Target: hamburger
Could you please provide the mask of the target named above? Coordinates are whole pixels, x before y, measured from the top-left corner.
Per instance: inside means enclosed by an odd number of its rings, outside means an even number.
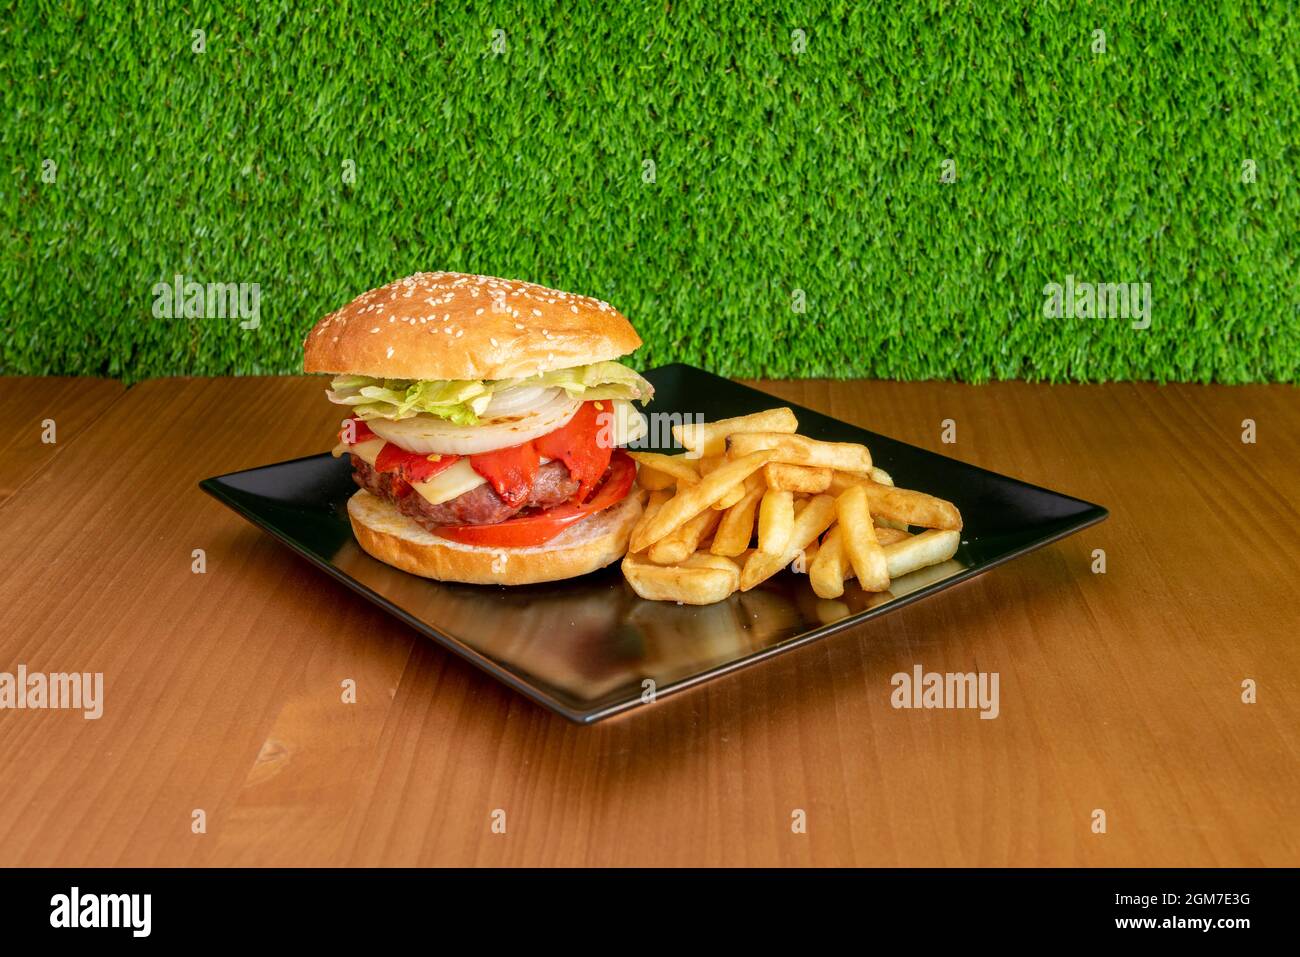
[[[349,519],[359,545],[373,557],[411,573],[445,581],[515,585],[564,579],[591,572],[622,557],[642,506],[634,461],[620,448],[645,434],[645,419],[632,403],[651,399],[652,385],[618,359],[642,344],[626,317],[604,301],[519,281],[448,272],[419,273],[367,292],[319,321],[305,339],[305,372],[334,374],[327,398],[347,410],[333,454],[349,456],[358,491],[347,501]]]

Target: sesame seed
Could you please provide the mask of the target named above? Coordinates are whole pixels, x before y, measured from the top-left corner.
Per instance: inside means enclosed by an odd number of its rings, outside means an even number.
[[[578,309],[576,305],[571,305],[571,310],[573,313],[577,313]]]
[[[490,342],[493,347],[497,347],[498,343],[496,339],[491,337],[490,338]]]
[[[531,310],[533,314],[535,316],[541,317],[542,313],[541,311],[535,308]]]
[[[391,358],[394,353],[394,348],[391,346],[386,349],[386,357]]]
[[[370,330],[371,334],[376,333],[380,332],[379,327],[375,327]]]
[[[481,315],[484,311],[485,310],[481,307],[477,309],[476,308],[475,315]]]

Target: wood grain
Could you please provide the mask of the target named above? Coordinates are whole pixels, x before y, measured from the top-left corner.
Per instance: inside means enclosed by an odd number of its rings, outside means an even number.
[[[780,396],[934,450],[1108,505],[1110,521],[884,618],[594,727],[581,728],[532,705],[352,595],[197,490],[198,478],[326,449],[339,415],[323,401],[320,382],[303,378],[148,381],[130,390],[48,470],[34,474],[4,508],[7,532],[0,544],[0,669],[104,671],[107,702],[98,722],[64,711],[0,711],[0,865],[366,864],[1295,865],[1300,862],[1300,660],[1294,586],[1300,410],[1292,387],[1070,386],[806,381],[757,384]],[[919,663],[927,670],[999,672],[1001,716],[981,721],[973,711],[892,709],[890,677]],[[1241,681],[1258,682],[1258,704],[1242,703]],[[1241,443],[1244,418],[1257,421],[1258,443]],[[955,420],[957,444],[940,443],[942,420]],[[206,550],[207,573],[192,573],[192,549]],[[793,810],[807,812],[807,834],[791,833]],[[1093,834],[1091,813],[1105,809],[1108,833]],[[206,811],[207,833],[192,833],[193,809]],[[1107,573],[1090,572],[1096,548],[1106,550]],[[357,703],[343,703],[341,681],[356,681]],[[493,811],[505,811],[506,834],[492,833]]]
[[[13,377],[0,380],[0,500],[1,505],[31,476],[49,464],[60,451],[66,448],[114,401],[127,391],[120,382],[105,379],[62,377]],[[53,424],[52,430],[47,431],[47,421]]]

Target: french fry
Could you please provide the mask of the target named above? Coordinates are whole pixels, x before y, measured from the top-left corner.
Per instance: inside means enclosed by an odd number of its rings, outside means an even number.
[[[700,542],[715,529],[722,514],[711,509],[705,509],[669,535],[651,545],[646,554],[650,561],[661,565],[677,564],[685,561],[697,548]]]
[[[864,484],[872,482],[893,487],[893,479],[888,473],[881,469],[873,467],[870,473],[839,471],[833,473],[828,492],[837,496],[853,484]],[[878,530],[882,528],[891,528],[906,532],[908,528],[907,523],[873,513],[873,522]]]
[[[683,455],[667,455],[662,453],[638,451],[629,451],[628,454],[644,468],[648,467],[658,472],[666,473],[679,483],[696,484],[700,478],[695,462],[687,460]]]
[[[650,521],[635,531],[630,543],[630,550],[636,552],[671,533],[687,521],[722,497],[735,485],[741,482],[772,458],[772,452],[763,450],[723,464],[695,484],[679,485],[677,493],[657,511]]]
[[[677,455],[632,451],[639,466],[638,483],[651,493],[631,537],[622,570],[635,592],[645,598],[689,604],[718,603],[736,591],[753,593],[735,607],[746,618],[751,610],[744,602],[761,598],[774,603],[775,595],[752,589],[785,567],[808,575],[820,618],[827,622],[892,599],[891,580],[925,569],[924,575],[947,574],[960,541],[961,515],[954,504],[922,492],[896,487],[892,475],[873,464],[869,450],[861,444],[819,441],[797,434],[798,422],[789,407],[729,419],[675,426],[672,434],[688,451]],[[858,577],[860,588],[845,596],[845,580]],[[912,536],[912,526],[926,530]]]
[[[714,556],[705,552],[695,552],[683,563],[683,567],[694,568],[701,568],[720,569],[736,576],[736,581],[738,586],[740,568],[735,562],[728,558],[721,556]]]
[[[828,468],[819,468],[779,463],[769,463],[763,467],[763,476],[769,488],[802,493],[818,494],[826,491],[830,484],[832,476],[832,470]]]
[[[837,497],[850,487],[857,484],[863,484],[870,481],[868,475],[844,470],[834,470],[832,474],[832,480],[826,492]]]
[[[652,492],[672,488],[678,480],[671,475],[649,466],[642,465],[637,469],[637,482],[643,488]]]
[[[657,565],[639,555],[629,554],[623,559],[621,567],[625,577],[635,592],[644,599],[675,602],[694,605],[706,605],[724,600],[739,587],[739,568],[727,558],[697,552],[680,565]]]
[[[868,502],[866,486],[861,484],[849,487],[835,499],[837,523],[841,531],[842,546],[845,554],[853,568],[860,585],[866,591],[883,591],[889,588],[889,578],[887,561],[882,547],[877,540]]]
[[[746,493],[743,485],[730,489],[723,498],[716,502],[710,507],[715,510],[724,511],[730,508],[742,499]]]
[[[741,591],[748,591],[788,565],[797,553],[823,532],[835,520],[836,508],[835,499],[828,495],[818,495],[808,501],[807,505],[796,518],[786,551],[781,556],[772,556],[756,550],[749,554],[741,571],[740,586]]]
[[[726,450],[726,439],[732,434],[746,432],[794,433],[799,425],[793,413],[787,406],[743,416],[719,420],[709,423],[692,423],[672,426],[672,433],[677,442],[697,455],[722,455]]]
[[[882,469],[874,466],[867,472],[862,472],[842,470],[836,474],[840,474],[839,487],[831,494],[837,494],[853,482],[862,482],[873,481],[879,484],[892,486],[895,484],[889,473]]]
[[[633,532],[645,525],[672,496],[671,490],[659,489],[651,492]]]
[[[828,492],[837,496],[853,485],[863,485],[867,490],[869,506],[877,525],[889,524],[895,527],[919,526],[924,528],[960,530],[962,526],[961,514],[951,502],[923,493],[869,480],[863,475],[859,475],[843,470],[838,470],[834,473]]]
[[[878,543],[882,546],[901,541],[911,537],[907,531],[889,526],[884,526],[877,524],[875,528],[875,535]]]
[[[817,554],[809,568],[809,580],[815,594],[821,599],[833,599],[843,595],[847,564],[842,545],[842,531],[839,525],[834,525],[824,536]]]
[[[751,492],[757,490],[761,494],[767,487],[760,470],[750,475],[742,485],[735,487],[711,507],[718,509],[724,509],[729,508]]]
[[[916,537],[905,531],[887,527],[877,526],[875,530],[878,543],[883,547],[908,540]],[[846,556],[844,562],[843,576],[844,580],[856,578],[854,571]],[[836,525],[827,533],[827,537],[840,526]],[[888,553],[886,555],[888,561]]]
[[[745,498],[745,485],[739,485],[733,489],[708,507],[713,508],[721,512],[726,511],[742,499]]]
[[[725,511],[715,534],[710,550],[712,554],[730,557],[736,557],[746,550],[754,533],[756,513],[765,491],[760,487],[747,493],[736,503]]]
[[[734,459],[765,449],[775,452],[772,461],[788,464],[829,468],[850,471],[869,472],[872,466],[869,451],[861,444],[824,442],[797,435],[772,432],[732,434],[727,440],[727,454]]]
[[[786,550],[794,525],[795,518],[793,493],[783,490],[769,489],[763,496],[760,504],[758,516],[758,551],[771,556],[779,556]]]
[[[960,533],[955,530],[935,530],[931,529],[883,548],[890,578],[899,578],[916,570],[946,561],[954,556],[960,541]]]
[[[815,559],[820,547],[819,542],[815,539],[795,554],[790,567],[795,574],[807,574],[812,563]]]
[[[962,529],[962,519],[959,511],[952,503],[924,493],[870,482],[863,484],[870,509],[873,514],[911,526],[918,526],[931,529],[958,530]]]

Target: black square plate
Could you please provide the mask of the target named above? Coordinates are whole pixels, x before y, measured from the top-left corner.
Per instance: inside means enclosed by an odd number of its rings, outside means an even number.
[[[575,721],[590,723],[639,705],[647,687],[661,697],[865,621],[932,594],[1106,518],[1105,508],[963,463],[839,421],[689,366],[671,365],[647,374],[657,389],[651,412],[703,414],[706,421],[790,404],[804,434],[825,440],[861,442],[900,486],[919,489],[955,502],[967,523],[955,559],[893,581],[890,592],[868,595],[851,580],[840,600],[819,600],[803,577],[785,570],[751,591],[705,608],[643,601],[626,584],[616,564],[600,572],[564,582],[522,587],[478,586],[436,582],[410,575],[371,558],[355,544],[344,505],[355,489],[346,460],[323,454],[206,479],[199,486],[342,583],[429,637],[535,701]]]

